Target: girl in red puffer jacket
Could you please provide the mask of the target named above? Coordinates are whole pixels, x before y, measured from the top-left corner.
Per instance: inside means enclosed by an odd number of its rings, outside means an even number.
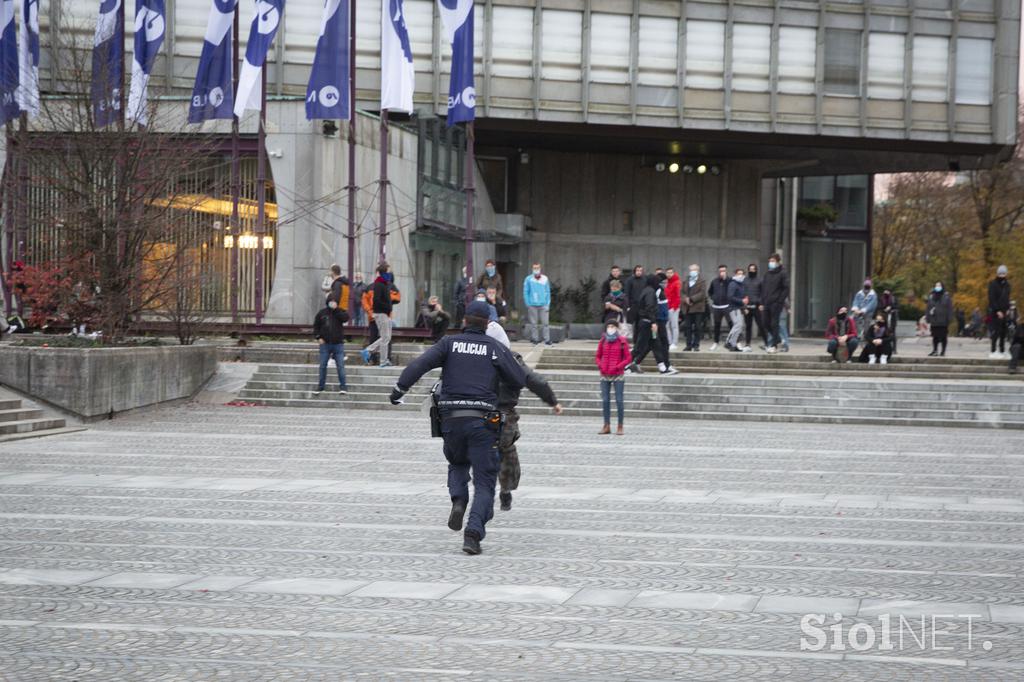
[[[595,361],[601,375],[601,389],[604,423],[599,435],[610,434],[610,396],[613,386],[617,407],[618,424],[616,435],[623,435],[624,403],[623,393],[625,368],[632,362],[628,341],[619,332],[619,323],[610,320],[606,325],[606,332],[599,341],[595,357]]]

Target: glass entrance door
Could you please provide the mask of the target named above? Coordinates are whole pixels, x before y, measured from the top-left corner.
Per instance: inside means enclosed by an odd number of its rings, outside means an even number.
[[[849,305],[855,292],[861,287],[866,271],[866,243],[862,241],[803,238],[799,244],[799,270],[796,284],[798,288],[796,318],[797,330],[823,331],[839,305]]]

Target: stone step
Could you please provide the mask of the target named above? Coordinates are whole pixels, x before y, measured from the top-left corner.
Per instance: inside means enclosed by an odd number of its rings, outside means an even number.
[[[61,426],[53,428],[3,435],[0,435],[0,443],[4,443],[19,440],[74,433],[87,430],[85,426]]]
[[[0,422],[0,435],[15,434],[20,434],[30,432],[37,432],[46,429],[53,429],[65,427],[65,420],[58,418],[34,418],[4,422]]]
[[[1013,400],[994,399],[984,400],[977,396],[972,399],[958,399],[939,392],[917,394],[913,396],[877,391],[862,395],[844,392],[837,396],[823,391],[790,392],[783,394],[774,391],[738,392],[728,387],[715,387],[712,391],[702,387],[686,387],[682,390],[654,391],[629,387],[626,392],[629,399],[643,401],[651,406],[690,403],[729,405],[744,404],[774,404],[813,405],[826,404],[844,406],[870,406],[876,409],[914,409],[919,408],[961,410],[989,410],[1024,413],[1024,394]],[[310,393],[316,388],[316,381],[262,381],[255,378],[245,385],[248,391]],[[555,381],[550,383],[560,401],[599,400],[599,388],[596,381],[587,386],[567,385]],[[351,394],[382,396],[389,394],[391,385],[367,384],[350,380],[347,387]],[[414,387],[412,393],[427,393],[430,383]],[[327,391],[336,390],[337,384],[328,380]]]
[[[18,407],[16,408],[0,409],[0,423],[26,420],[39,418],[43,416],[43,411],[35,408],[30,408]]]
[[[974,379],[981,380],[1024,380],[1024,375],[1009,375],[1005,367],[1001,370],[988,370],[970,369],[966,371],[924,370],[905,371],[897,367],[855,363],[851,365],[802,366],[789,368],[783,367],[755,367],[738,365],[724,366],[688,366],[673,364],[678,370],[685,371],[707,373],[738,374],[765,376],[803,375],[826,376],[848,376],[852,373],[885,375],[890,378],[900,378],[942,380]],[[553,364],[541,362],[536,368],[541,372],[562,371],[594,371],[594,364]],[[648,373],[657,373],[653,366]]]
[[[22,401],[19,399],[0,399],[0,410],[6,410],[17,409],[22,406]]]

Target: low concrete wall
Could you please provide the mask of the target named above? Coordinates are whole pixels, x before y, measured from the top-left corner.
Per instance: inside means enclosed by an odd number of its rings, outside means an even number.
[[[129,348],[95,348],[85,349],[0,346],[0,382],[28,395],[87,419],[95,419],[142,407],[193,396],[216,371],[218,360],[216,346],[180,346]]]

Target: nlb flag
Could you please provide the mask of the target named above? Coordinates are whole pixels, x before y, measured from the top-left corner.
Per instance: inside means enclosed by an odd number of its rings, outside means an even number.
[[[474,82],[474,25],[473,0],[437,0],[444,33],[452,48],[451,71],[446,123],[450,126],[456,123],[474,120],[476,97]]]
[[[381,109],[396,110],[408,112],[413,111],[413,95],[415,83],[415,74],[410,42],[404,14],[403,0],[382,0],[381,27]]]
[[[21,110],[18,105],[17,96],[19,77],[17,38],[15,27],[15,0],[1,0],[0,5],[0,99],[0,125],[18,117]]]
[[[231,119],[233,115],[234,91],[233,41],[232,29],[237,0],[213,0],[209,16],[194,87],[189,109],[188,119],[190,123],[200,123],[207,120],[220,119]]]
[[[238,89],[234,110],[235,115],[240,117],[249,109],[260,109],[262,96],[261,70],[277,31],[284,11],[285,0],[258,0],[255,4],[255,12],[251,25],[245,57],[240,71]]]
[[[307,119],[338,119],[347,120],[349,116],[349,90],[348,81],[349,59],[349,37],[348,2],[341,0],[325,0],[321,26],[313,65],[308,84],[305,107]]]
[[[18,102],[21,110],[27,112],[30,118],[37,118],[39,111],[39,97],[38,76],[40,53],[39,41],[38,0],[20,0],[19,4],[21,15],[20,20],[18,53],[20,72],[18,94]]]
[[[165,0],[136,0],[136,10],[134,44],[131,85],[128,98],[127,113],[128,118],[146,126],[148,120],[147,103],[147,88],[152,68],[165,36]]]
[[[101,0],[94,39],[92,58],[92,72],[91,95],[95,126],[104,127],[118,120],[121,113],[121,93],[124,70],[124,21],[120,11],[122,0]]]

